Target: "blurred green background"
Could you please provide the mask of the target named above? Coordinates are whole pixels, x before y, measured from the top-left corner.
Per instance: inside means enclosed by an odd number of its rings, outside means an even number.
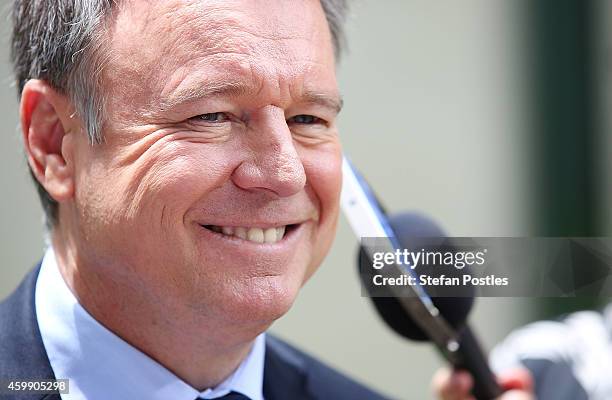
[[[565,0],[383,0],[354,0],[348,26],[349,52],[339,65],[339,76],[346,105],[341,117],[341,136],[345,149],[391,211],[419,210],[437,219],[452,236],[603,236],[612,233],[612,184],[612,143],[609,112],[612,100],[610,84],[611,3],[607,1]],[[429,379],[441,362],[431,346],[402,341],[381,324],[366,298],[361,298],[355,269],[356,241],[345,220],[341,219],[335,244],[321,269],[306,286],[291,312],[273,326],[272,331],[392,397],[404,399],[430,399]],[[3,265],[0,271],[0,298],[6,297],[44,252],[42,213],[28,174],[17,126],[17,105],[8,58],[8,6],[3,5],[0,29],[0,119],[2,123],[0,185],[2,192],[0,239]],[[478,299],[472,322],[488,349],[512,329],[531,320],[597,304],[593,300],[527,299]]]

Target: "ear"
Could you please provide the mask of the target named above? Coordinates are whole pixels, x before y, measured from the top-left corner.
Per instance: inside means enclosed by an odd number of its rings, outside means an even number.
[[[68,97],[58,92],[47,83],[40,80],[29,80],[25,85],[21,95],[20,118],[23,138],[28,162],[33,173],[36,178],[54,200],[62,202],[72,198],[74,193],[74,174],[72,162],[73,147],[72,132],[79,132],[78,119],[74,117],[74,109]]]

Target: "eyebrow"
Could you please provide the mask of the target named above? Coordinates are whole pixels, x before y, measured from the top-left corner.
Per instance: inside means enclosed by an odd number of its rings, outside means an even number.
[[[202,85],[192,86],[174,93],[169,96],[162,99],[160,104],[163,109],[171,109],[183,104],[189,103],[200,99],[218,96],[237,97],[244,95],[249,92],[252,92],[252,88],[240,82],[223,81],[217,82],[212,81]]]
[[[244,96],[250,93],[254,94],[257,91],[252,87],[242,82],[222,81],[217,82],[209,82],[203,85],[193,86],[177,92],[161,100],[160,105],[162,109],[170,109],[202,99],[213,97],[237,97]],[[306,91],[300,95],[299,102],[319,105],[333,110],[338,114],[341,110],[344,103],[342,97],[339,95],[310,91]]]
[[[332,109],[338,114],[342,109],[344,104],[343,98],[339,95],[332,95],[320,93],[312,92],[305,92],[302,96],[302,101],[307,103],[316,104]]]

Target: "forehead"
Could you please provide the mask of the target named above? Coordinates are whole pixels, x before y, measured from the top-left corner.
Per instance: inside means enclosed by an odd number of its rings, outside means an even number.
[[[138,83],[143,90],[154,86],[167,88],[177,85],[189,75],[202,74],[201,78],[212,75],[277,75],[280,79],[303,78],[308,73],[319,78],[334,69],[332,42],[324,13],[318,0],[227,0],[219,1],[197,0],[126,0],[118,4],[109,33],[111,53],[110,73],[117,81],[118,70],[128,83]]]

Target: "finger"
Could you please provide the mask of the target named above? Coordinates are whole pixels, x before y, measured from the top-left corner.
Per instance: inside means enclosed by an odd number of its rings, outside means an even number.
[[[530,393],[525,391],[519,390],[511,390],[507,392],[506,392],[501,396],[499,400],[535,400],[535,396]]]
[[[502,374],[498,377],[498,381],[501,387],[506,390],[517,390],[527,392],[533,392],[534,385],[533,380],[531,374],[528,370],[523,368],[518,369],[510,370]]]
[[[444,368],[437,371],[432,381],[432,385],[435,395],[442,400],[466,400],[471,398],[470,391],[473,384],[473,380],[470,374],[464,371],[452,371],[446,368]]]

